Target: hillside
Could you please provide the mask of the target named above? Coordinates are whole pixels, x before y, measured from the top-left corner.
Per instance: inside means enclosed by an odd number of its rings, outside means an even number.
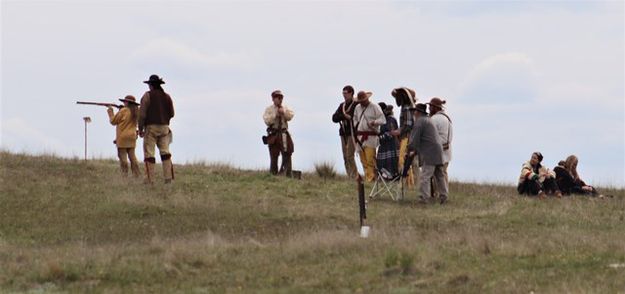
[[[384,199],[370,201],[368,214],[372,235],[367,239],[358,238],[358,215],[355,184],[344,179],[325,180],[306,173],[301,181],[269,176],[264,172],[240,170],[229,166],[204,164],[176,166],[176,181],[171,185],[144,186],[140,181],[121,179],[117,172],[117,162],[110,160],[88,161],[19,155],[2,152],[0,156],[0,292],[14,291],[179,292],[329,293],[342,292],[384,293],[445,292],[589,292],[606,293],[625,292],[625,196],[623,190],[603,190],[616,196],[610,199],[572,197],[540,201],[518,196],[513,187],[452,183],[450,202],[446,205],[418,206],[409,201],[397,203]],[[413,190],[407,199],[414,200],[417,194]]]

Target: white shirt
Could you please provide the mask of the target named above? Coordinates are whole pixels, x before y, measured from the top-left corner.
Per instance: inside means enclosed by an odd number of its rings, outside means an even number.
[[[282,107],[285,111],[285,114],[280,118],[282,119],[277,119],[278,115],[278,108],[273,104],[266,108],[262,118],[267,126],[272,128],[277,129],[279,124],[282,129],[288,129],[288,123],[294,116],[294,112],[290,108],[283,104],[282,103]]]
[[[386,124],[386,119],[381,109],[377,104],[370,102],[368,106],[364,107],[362,104],[358,104],[355,108],[353,118],[353,122],[354,126],[357,126],[357,132],[372,132],[379,133],[380,125]],[[377,148],[379,144],[378,135],[368,135],[368,138],[366,140],[362,140],[362,136],[357,136],[359,141],[361,140],[363,147],[368,147]],[[371,122],[373,122],[375,126],[370,128],[369,124]],[[356,145],[360,152],[360,146]]]
[[[435,114],[431,117],[431,121],[434,125],[437,131],[441,144],[449,144],[449,149],[443,151],[443,163],[449,163],[452,158],[452,152],[453,130],[450,120],[443,114],[447,114],[442,110],[441,110]]]

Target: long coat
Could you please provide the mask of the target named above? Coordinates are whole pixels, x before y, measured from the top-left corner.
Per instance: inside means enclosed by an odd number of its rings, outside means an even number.
[[[420,116],[415,122],[411,135],[410,142],[408,147],[410,151],[415,151],[419,154],[420,162],[424,165],[443,165],[443,152],[439,137],[436,129],[428,116]]]
[[[133,120],[130,110],[126,107],[122,107],[120,111],[114,114],[112,109],[106,109],[109,116],[110,122],[112,125],[116,126],[116,137],[115,141],[118,148],[135,148],[137,137],[137,120]]]

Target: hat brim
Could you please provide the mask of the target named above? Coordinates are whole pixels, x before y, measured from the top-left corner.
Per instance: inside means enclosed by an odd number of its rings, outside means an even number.
[[[137,105],[141,105],[135,101],[123,99],[117,99],[122,102],[127,102],[131,104]]]
[[[442,109],[446,108],[442,105],[434,104],[429,102],[424,104],[428,105],[438,107]]]
[[[165,82],[161,80],[162,81],[151,81],[147,80],[149,81],[143,81],[143,83],[150,84],[165,84]]]

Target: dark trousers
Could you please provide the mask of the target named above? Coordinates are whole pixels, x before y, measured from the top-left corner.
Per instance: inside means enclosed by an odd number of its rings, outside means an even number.
[[[518,185],[517,190],[519,194],[536,195],[542,191],[550,193],[554,193],[559,190],[558,186],[553,178],[547,178],[542,184],[537,180],[526,180]]]
[[[273,145],[269,145],[270,161],[270,173],[275,175],[279,173],[286,173],[286,176],[292,176],[292,170],[291,157],[292,153],[288,152],[281,151],[280,144],[275,144]],[[278,171],[278,158],[281,154],[282,160],[281,165]]]

